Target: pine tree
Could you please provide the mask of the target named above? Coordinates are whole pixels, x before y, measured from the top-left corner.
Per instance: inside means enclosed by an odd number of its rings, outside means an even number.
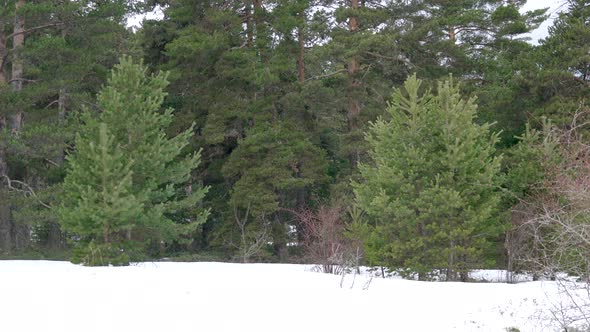
[[[0,204],[0,238],[4,239],[1,246],[8,250],[26,250],[32,247],[64,249],[64,241],[58,225],[55,211],[47,207],[56,204],[59,184],[64,177],[64,149],[74,138],[74,128],[68,120],[70,110],[78,109],[82,103],[93,104],[97,93],[106,80],[106,76],[127,44],[121,42],[126,32],[123,19],[129,8],[124,0],[104,2],[63,0],[32,1],[18,0],[6,0],[0,6],[0,130],[0,153],[0,175],[4,175],[0,185],[4,204]]]
[[[568,0],[568,10],[564,12],[554,21],[553,26],[549,28],[549,35],[546,39],[542,40],[537,53],[537,71],[532,75],[530,84],[537,104],[532,111],[537,124],[542,116],[552,120],[556,126],[568,126],[574,113],[584,107],[589,107],[588,99],[590,95],[590,57],[590,10],[587,0]]]
[[[86,136],[78,136],[76,141],[77,149],[75,155],[69,158],[69,171],[64,186],[69,199],[60,212],[63,228],[81,237],[83,242],[94,241],[105,244],[102,248],[109,250],[111,243],[121,242],[120,236],[134,228],[136,220],[141,217],[143,206],[142,197],[137,197],[133,195],[131,166],[134,164],[124,154],[112,134],[110,134],[106,123],[100,123],[98,131]],[[116,257],[87,257],[81,257],[85,264],[95,265],[113,262]]]
[[[222,170],[224,175],[233,185],[229,198],[229,205],[235,214],[234,219],[238,217],[249,220],[247,227],[249,235],[259,233],[265,228],[269,228],[269,239],[272,239],[274,252],[282,258],[288,242],[288,224],[294,222],[281,214],[281,208],[302,208],[311,203],[313,194],[317,195],[319,188],[327,182],[325,154],[322,149],[314,145],[304,135],[288,125],[264,125],[250,130],[248,135],[228,159]]]
[[[308,74],[305,66],[307,46],[313,39],[314,33],[309,25],[311,0],[249,0],[228,2],[211,0],[197,1],[175,0],[165,10],[169,22],[150,22],[144,29],[144,44],[152,64],[171,69],[172,83],[168,100],[182,112],[183,120],[190,119],[196,122],[200,133],[195,144],[204,148],[204,180],[216,195],[210,195],[206,203],[214,208],[204,236],[210,246],[222,246],[225,251],[235,246],[234,236],[239,229],[236,225],[236,214],[243,216],[248,213],[248,228],[253,234],[264,227],[262,219],[272,220],[274,235],[275,253],[285,252],[286,223],[292,222],[291,216],[280,215],[279,208],[293,208],[313,203],[311,198],[321,185],[326,185],[325,158],[315,128],[316,109],[307,103],[301,89]],[[159,50],[165,50],[166,58],[158,58]]]
[[[521,13],[521,8],[527,0],[420,0],[411,5],[404,5],[402,11],[409,11],[407,22],[414,25],[408,34],[412,40],[408,40],[415,49],[411,52],[418,56],[415,60],[410,56],[420,70],[420,75],[425,76],[446,71],[458,74],[472,74],[481,72],[480,66],[487,56],[494,57],[488,53],[494,53],[510,48],[510,44],[528,38],[522,35],[533,30],[546,18],[543,9]]]
[[[186,240],[207,217],[208,211],[197,207],[207,190],[193,183],[191,173],[200,163],[200,153],[183,156],[183,149],[188,145],[193,132],[192,127],[174,137],[168,137],[165,131],[173,119],[172,110],[159,111],[166,94],[164,90],[168,83],[165,74],[148,76],[143,65],[133,64],[129,58],[122,58],[120,64],[115,67],[106,87],[99,93],[98,102],[101,112],[98,116],[93,116],[87,111],[83,118],[84,124],[76,139],[76,151],[68,156],[69,168],[64,183],[64,202],[59,211],[61,222],[65,230],[80,237],[78,243],[83,247],[91,243],[104,244],[107,252],[126,244],[138,244],[140,240],[151,240],[152,246],[159,247],[162,242],[169,244]],[[98,261],[90,256],[93,246],[88,246],[84,254],[96,264],[117,263],[119,258]]]
[[[459,273],[464,279],[468,270],[479,260],[488,238],[498,234],[502,229],[494,219],[494,210],[498,202],[498,195],[494,187],[500,164],[500,157],[494,157],[494,147],[498,137],[489,133],[489,125],[478,125],[473,123],[476,113],[474,99],[462,100],[457,86],[450,80],[438,84],[438,95],[423,90],[421,81],[414,76],[407,80],[403,88],[395,91],[392,102],[387,109],[390,120],[380,119],[373,123],[367,136],[372,163],[361,164],[360,171],[364,182],[353,184],[358,206],[365,211],[372,221],[366,245],[370,263],[382,265],[409,273],[418,273],[421,278],[426,278],[435,269],[445,270],[447,280],[455,280]]]

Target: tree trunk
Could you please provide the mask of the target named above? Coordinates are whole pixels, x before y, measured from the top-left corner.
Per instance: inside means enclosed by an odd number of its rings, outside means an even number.
[[[448,31],[449,39],[454,45],[456,42],[456,30],[454,26],[449,26]]]
[[[0,86],[6,85],[8,82],[6,75],[5,68],[5,63],[8,54],[7,45],[6,35],[4,31],[6,20],[4,17],[0,17]]]
[[[298,32],[299,54],[297,62],[298,75],[298,79],[300,83],[304,83],[305,79],[305,36],[304,29],[303,27],[299,27]]]
[[[469,273],[466,271],[461,271],[460,274],[460,278],[461,282],[468,282],[469,280]]]
[[[357,56],[353,56],[349,61],[348,67],[349,85],[347,93],[348,105],[347,116],[349,132],[353,132],[358,129],[358,119],[361,109],[357,94],[360,83],[356,76],[360,66],[359,59]],[[349,19],[349,28],[351,35],[357,32],[359,28],[359,24],[358,17],[353,15]],[[356,166],[359,160],[358,151],[352,151],[349,157],[352,167]],[[351,0],[351,9],[358,10],[359,6],[359,0]]]
[[[4,142],[0,140],[0,253],[10,252],[12,245],[12,224],[10,216],[10,206],[6,203],[10,201],[7,196],[7,186],[5,177],[8,173],[8,169],[6,159],[6,152]],[[4,115],[0,115],[0,132],[5,130],[7,127],[7,120]],[[0,75],[2,73],[0,67]],[[1,28],[4,25],[0,25]]]
[[[461,281],[464,282],[468,282],[469,280],[469,273],[467,269],[468,265],[468,259],[466,255],[465,254],[461,254],[460,256],[459,254],[458,260],[461,264],[459,275]],[[464,243],[463,246],[464,248]]]
[[[24,30],[25,32],[25,16],[19,13],[20,8],[24,6],[26,2],[25,0],[18,0],[16,4],[16,12],[14,24],[13,43],[12,72],[11,83],[13,90],[19,92],[22,90],[23,82],[24,65],[22,57],[22,50],[24,45],[25,37]]]
[[[65,122],[67,106],[67,93],[65,88],[61,88],[59,91],[58,102],[58,122],[60,129],[65,126]],[[62,165],[65,160],[65,152],[63,147],[59,149],[58,164]]]
[[[258,39],[259,35],[264,29],[262,25],[263,23],[261,19],[262,9],[263,11],[262,2],[264,0],[252,0],[253,2],[253,13],[254,21],[256,28],[257,37]]]
[[[270,57],[270,51],[269,38],[267,28],[265,24],[264,9],[262,4],[264,0],[253,0],[253,4],[254,12],[253,17],[255,28],[255,44],[261,60],[263,63],[267,63]]]
[[[107,224],[104,231],[104,243],[106,243],[106,244],[110,243],[110,225]]]
[[[253,21],[252,14],[251,1],[249,0],[243,0],[244,8],[244,12],[245,18],[244,16],[246,27],[246,44],[247,48],[252,46],[253,38]]]
[[[450,242],[450,250],[447,271],[446,281],[455,281],[456,277],[455,272],[455,267],[454,242],[452,239]]]
[[[422,238],[426,238],[427,236],[423,223],[419,222],[417,225],[417,232],[419,237]],[[418,275],[418,280],[421,281],[426,281],[428,280],[427,275],[425,272],[419,272]],[[416,216],[419,216],[420,214],[419,210],[415,210]],[[419,254],[421,253],[417,253],[415,254]]]
[[[10,115],[10,126],[11,134],[14,136],[18,136],[20,132],[24,122],[24,112],[20,111]]]
[[[64,246],[64,238],[60,228],[59,224],[53,222],[49,222],[48,225],[46,245],[47,248],[54,250],[62,249]]]
[[[6,148],[2,142],[0,142],[0,196],[2,196],[0,200],[0,250],[6,252],[10,252],[15,246],[19,248],[23,246],[18,245],[17,240],[23,239],[22,243],[26,243],[28,239],[23,237],[26,233],[21,233],[22,229],[17,229],[12,218],[11,207],[9,203],[10,199],[7,194],[8,190],[7,180],[6,178],[9,174],[9,170],[6,158]],[[22,126],[23,116],[23,112],[18,112],[9,116],[8,120],[4,117],[0,117],[0,129],[3,130],[7,127],[10,128],[12,135],[18,135]]]
[[[60,126],[64,126],[63,125],[65,121],[66,107],[66,92],[65,88],[61,88],[59,91],[58,102],[58,111],[59,111],[58,115],[58,119]]]
[[[253,2],[255,14],[260,12],[262,9],[262,0],[253,0]]]
[[[6,149],[3,141],[0,141],[0,214],[0,249],[1,253],[11,252],[12,246],[12,222],[10,218],[10,208],[8,194],[8,190],[5,177],[3,177],[8,175],[8,167],[6,163]],[[3,118],[0,119],[0,132],[5,129],[3,128],[6,124],[6,120]]]
[[[7,175],[8,171],[8,169],[6,161],[6,153],[5,149],[4,142],[0,142],[0,189],[2,186],[3,180],[4,182],[3,176]],[[0,115],[0,132],[4,131],[6,128],[6,119],[4,116]]]
[[[0,204],[0,254],[5,253],[10,253],[12,249],[13,245],[13,240],[12,236],[13,232],[13,224],[11,218],[11,212],[10,205],[6,203],[9,202],[7,191],[4,187],[4,185],[0,185],[0,200],[3,204]]]
[[[18,0],[15,5],[15,10],[14,27],[12,37],[13,48],[12,51],[12,71],[10,81],[7,82],[5,63],[8,55],[6,35],[4,33],[4,28],[6,23],[5,18],[0,18],[0,84],[10,84],[13,91],[17,93],[22,91],[23,84],[24,62],[22,56],[25,38],[25,16],[19,12],[25,5],[27,0]],[[0,192],[3,197],[0,206],[0,248],[10,251],[14,248],[20,249],[27,245],[30,239],[28,226],[18,227],[12,218],[12,208],[8,202],[10,199],[7,194],[6,179],[2,179],[0,186]],[[0,127],[9,128],[12,135],[18,136],[23,126],[24,114],[22,110],[7,116],[0,117]],[[0,176],[9,176],[9,169],[6,158],[6,147],[0,144]]]

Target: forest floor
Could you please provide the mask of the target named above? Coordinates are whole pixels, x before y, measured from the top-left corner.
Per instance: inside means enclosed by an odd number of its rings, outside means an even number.
[[[551,281],[522,282],[515,284],[492,282],[461,283],[449,282],[424,282],[349,274],[344,277],[313,272],[311,266],[276,264],[185,263],[141,263],[126,267],[84,267],[64,262],[40,261],[0,261],[0,329],[7,332],[36,331],[84,332],[177,331],[323,331],[518,331],[558,331],[572,303],[572,297],[563,293],[559,283]],[[473,275],[479,279],[497,280],[503,275],[501,271],[479,271]]]

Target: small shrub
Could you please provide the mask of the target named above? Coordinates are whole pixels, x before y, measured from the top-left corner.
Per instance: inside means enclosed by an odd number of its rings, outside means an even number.
[[[115,266],[129,266],[130,258],[123,248],[121,248],[110,243],[102,244],[98,244],[93,241],[86,246],[77,248],[72,251],[72,263],[77,264],[81,264],[87,266],[106,266],[110,265]]]

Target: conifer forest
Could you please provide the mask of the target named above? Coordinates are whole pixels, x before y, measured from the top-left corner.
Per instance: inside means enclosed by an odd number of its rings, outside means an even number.
[[[538,275],[560,271],[587,277],[590,273],[590,0],[563,0],[559,12],[523,9],[524,0],[0,0],[0,257],[7,259],[55,259],[90,265],[126,265],[131,262],[156,260],[302,263],[319,264],[327,271],[344,266],[375,266],[416,278],[466,281],[472,269],[528,270]],[[552,15],[547,36],[536,42],[529,35]],[[128,19],[156,10],[161,15],[131,27]]]

